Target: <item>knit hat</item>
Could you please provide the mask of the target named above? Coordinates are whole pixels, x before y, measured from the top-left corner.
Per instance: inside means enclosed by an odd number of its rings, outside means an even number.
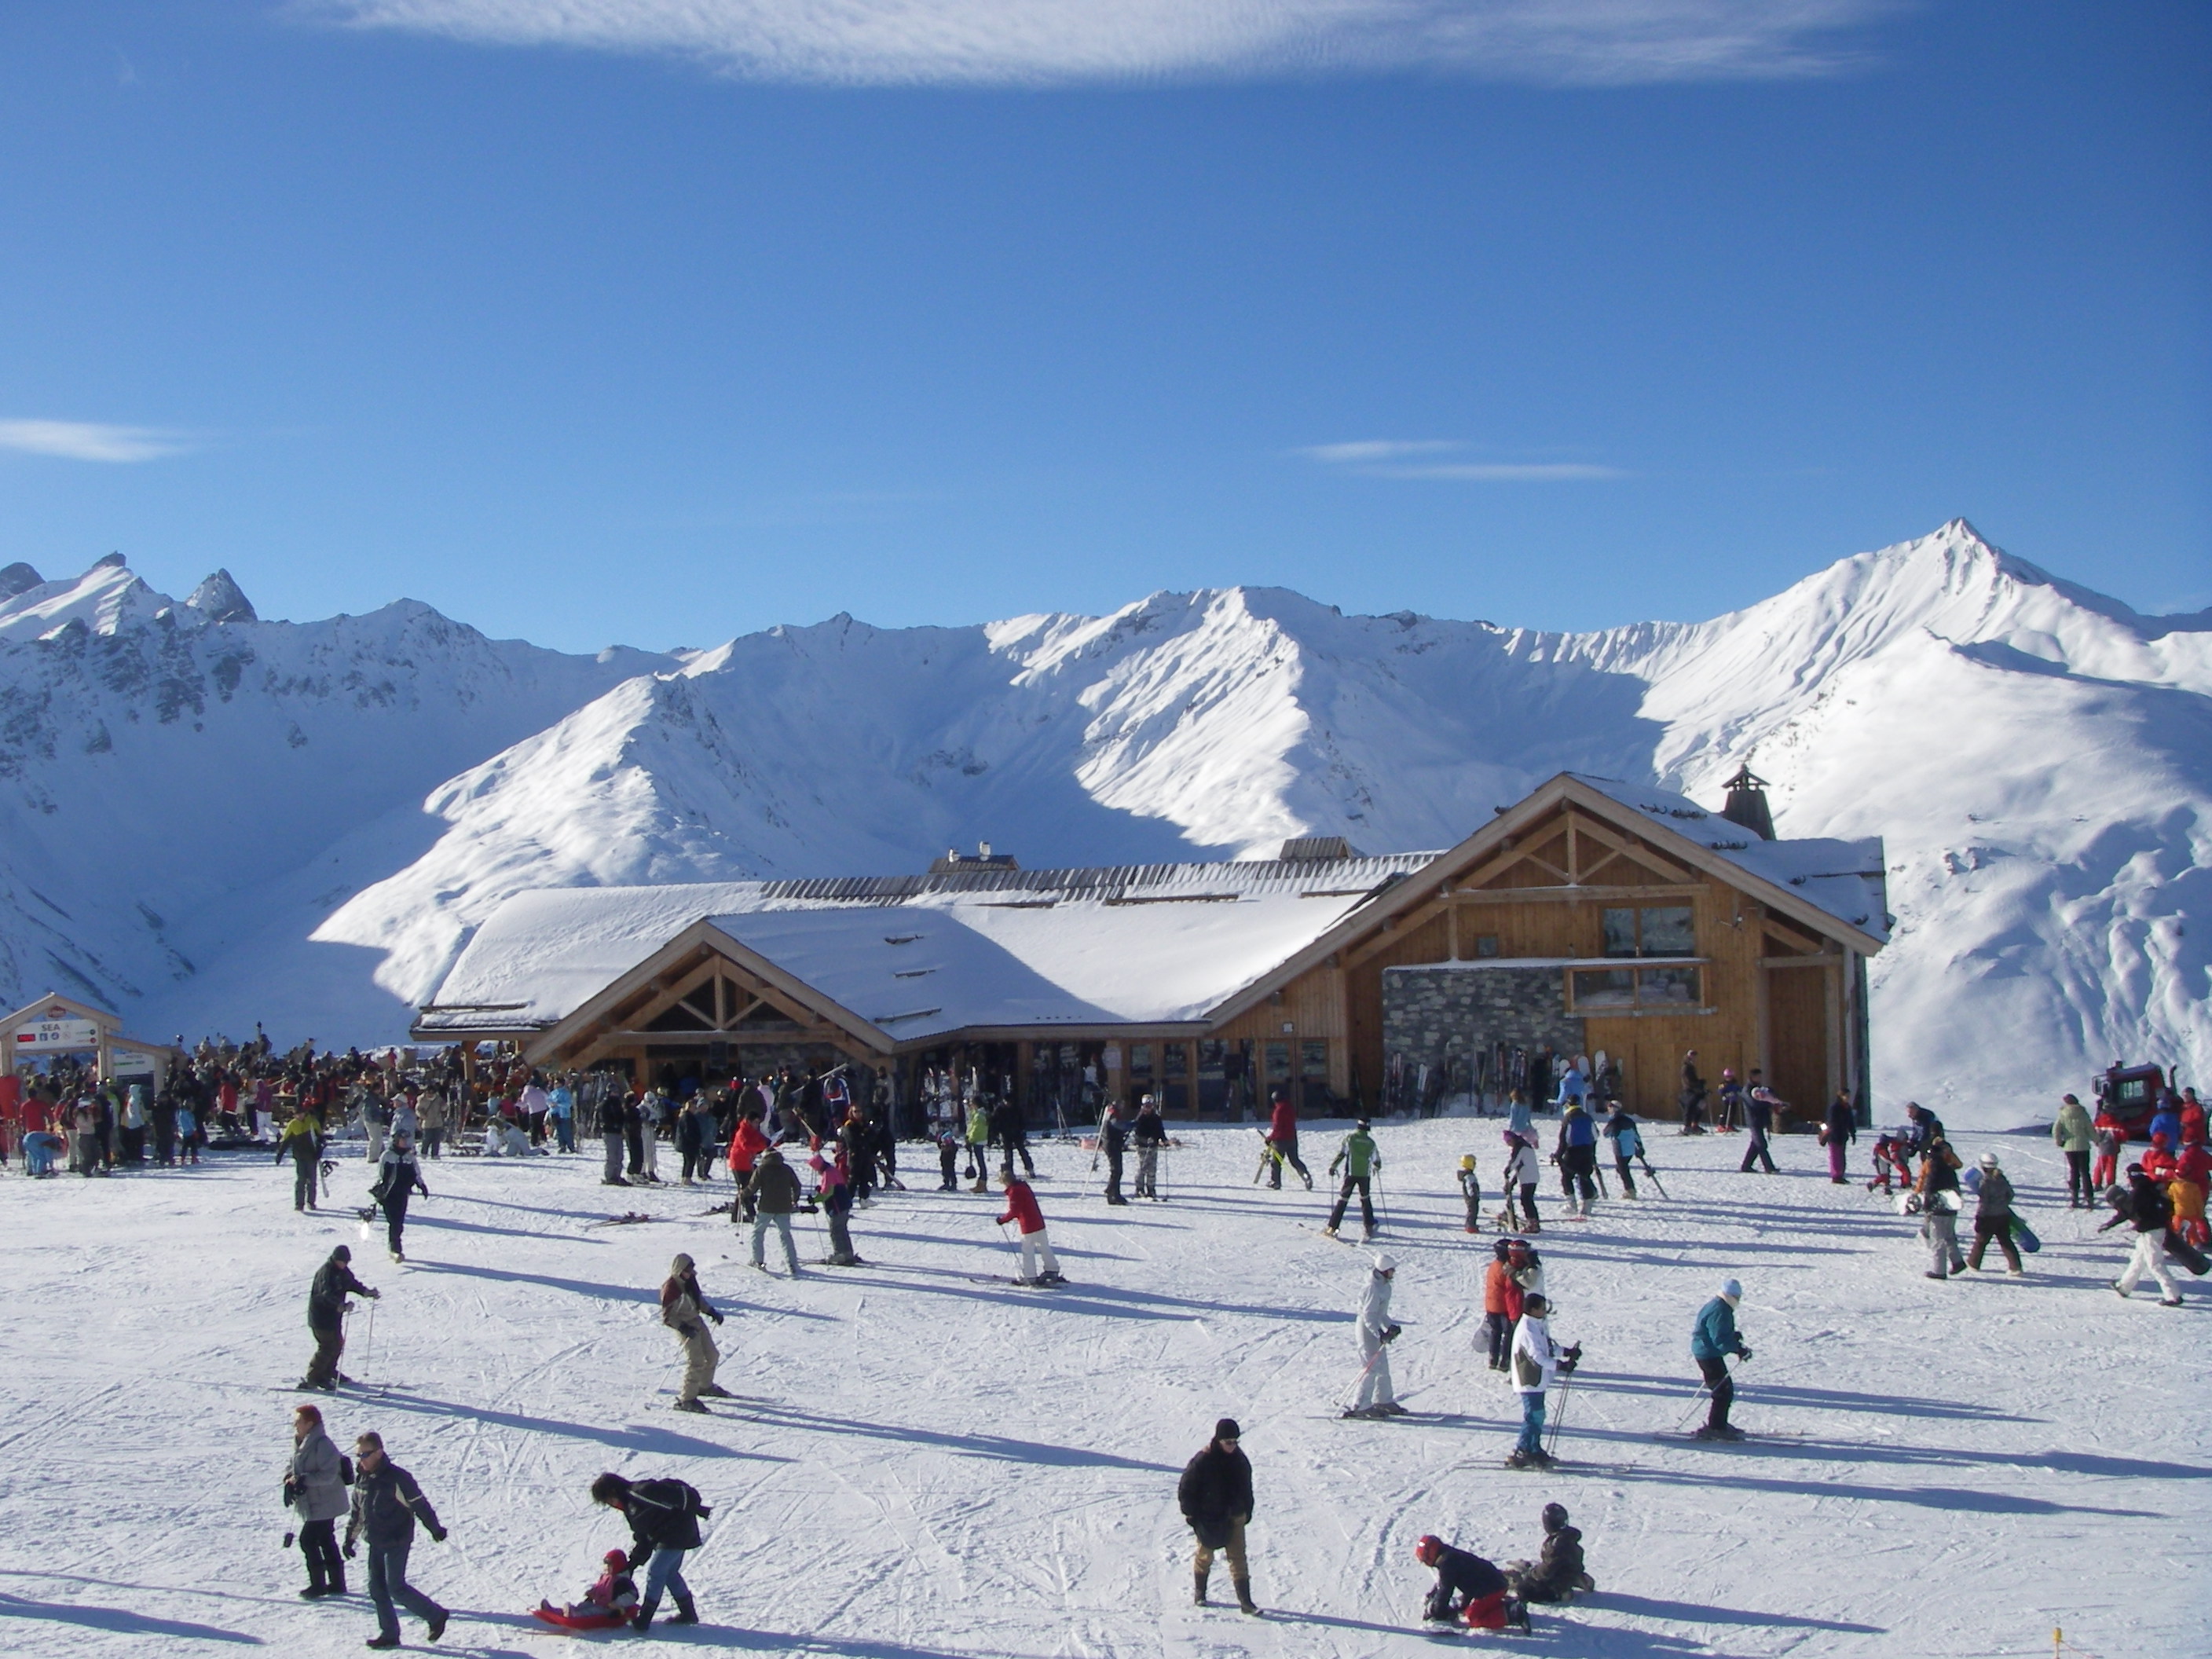
[[[618,1549],[609,1549],[603,1558],[603,1565],[627,1569],[628,1565],[628,1556],[625,1551]]]
[[[338,1244],[331,1252],[331,1260],[340,1261],[349,1261],[351,1258],[350,1248],[343,1244]]]
[[[1742,1296],[1742,1289],[1739,1281],[1733,1277],[1724,1281],[1719,1291],[1720,1297],[1732,1304],[1740,1301]]]
[[[1225,1417],[1218,1420],[1215,1425],[1213,1437],[1216,1441],[1241,1439],[1241,1430],[1236,1419]]]

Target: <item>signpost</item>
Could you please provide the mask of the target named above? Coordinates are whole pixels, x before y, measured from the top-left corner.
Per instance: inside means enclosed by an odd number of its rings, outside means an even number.
[[[100,1036],[94,1021],[65,1018],[42,1018],[21,1027],[15,1033],[15,1050],[20,1054],[98,1050]]]

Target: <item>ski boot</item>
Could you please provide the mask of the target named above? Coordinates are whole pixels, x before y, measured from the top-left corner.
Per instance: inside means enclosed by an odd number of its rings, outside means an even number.
[[[1258,1616],[1261,1611],[1251,1597],[1249,1578],[1236,1578],[1232,1582],[1237,1597],[1239,1611],[1249,1616]]]
[[[1194,1568],[1194,1606],[1207,1606],[1207,1588],[1211,1568]]]
[[[1339,1237],[1338,1229],[1334,1224],[1326,1226],[1321,1230],[1322,1236],[1329,1238],[1334,1239]]]
[[[672,1596],[678,1611],[667,1621],[671,1626],[695,1625],[699,1622],[693,1598],[690,1595],[678,1594]]]
[[[710,1414],[708,1408],[696,1399],[678,1401],[673,1408],[678,1411],[695,1414]]]

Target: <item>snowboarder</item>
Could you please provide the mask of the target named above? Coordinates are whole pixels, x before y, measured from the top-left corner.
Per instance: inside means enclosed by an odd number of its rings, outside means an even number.
[[[1178,1486],[1179,1508],[1196,1538],[1194,1572],[1194,1605],[1206,1606],[1211,1568],[1217,1552],[1226,1554],[1240,1610],[1249,1615],[1261,1612],[1252,1600],[1245,1534],[1255,1508],[1251,1467],[1241,1447],[1241,1429],[1235,1419],[1224,1417],[1216,1423],[1212,1439],[1187,1465]]]
[[[704,1323],[708,1319],[719,1326],[724,1316],[708,1302],[700,1286],[693,1257],[681,1252],[673,1257],[670,1275],[659,1289],[661,1322],[677,1334],[684,1346],[686,1363],[675,1409],[690,1413],[705,1413],[699,1395],[727,1397],[729,1392],[714,1381],[720,1352]]]
[[[1753,1172],[1755,1165],[1762,1167],[1765,1173],[1778,1173],[1771,1152],[1768,1138],[1773,1129],[1775,1109],[1781,1104],[1763,1083],[1753,1081],[1744,1108],[1749,1138],[1739,1172]],[[1756,1070],[1751,1074],[1755,1080],[1759,1075]]]
[[[628,1624],[635,1613],[640,1599],[635,1583],[629,1571],[627,1552],[612,1548],[603,1558],[603,1574],[585,1593],[580,1601],[556,1609],[550,1601],[543,1601],[532,1616],[556,1627],[574,1630],[613,1629]]]
[[[356,1478],[343,1554],[350,1559],[364,1534],[368,1550],[368,1588],[377,1614],[380,1635],[365,1644],[373,1649],[396,1649],[401,1643],[395,1601],[426,1622],[428,1639],[434,1644],[442,1636],[450,1618],[447,1611],[408,1583],[407,1566],[418,1516],[434,1540],[442,1543],[448,1535],[411,1474],[390,1461],[380,1435],[370,1431],[359,1437],[356,1447]]]
[[[382,1206],[386,1216],[388,1249],[393,1262],[404,1262],[404,1231],[411,1195],[418,1190],[425,1197],[429,1195],[413,1150],[411,1136],[404,1131],[395,1133],[380,1161],[376,1184],[371,1188],[371,1198]]]
[[[2112,1287],[2124,1299],[2130,1297],[2145,1273],[2154,1278],[2162,1293],[2161,1305],[2172,1307],[2183,1304],[2179,1286],[2171,1272],[2165,1238],[2172,1219],[2171,1200],[2139,1163],[2129,1165],[2127,1189],[2113,1189],[2114,1216],[2098,1229],[2101,1232],[2126,1221],[2136,1230],[2135,1245],[2128,1266]]]
[[[1923,1276],[1940,1280],[1965,1269],[1965,1260],[1956,1240],[1956,1218],[1961,1206],[1959,1175],[1960,1159],[1939,1128],[1934,1131],[1923,1147],[1921,1170],[1914,1185],[1923,1217],[1922,1237],[1930,1248],[1932,1265]]]
[[[1436,1571],[1437,1580],[1425,1601],[1423,1617],[1426,1622],[1462,1623],[1474,1630],[1503,1630],[1510,1623],[1509,1583],[1496,1565],[1482,1557],[1447,1544],[1433,1534],[1424,1534],[1415,1545],[1416,1560]]]
[[[1128,1132],[1114,1104],[1109,1100],[1102,1115],[1099,1135],[1099,1148],[1107,1163],[1108,1173],[1105,1201],[1110,1206],[1125,1206],[1128,1201],[1121,1194],[1122,1165]]]
[[[1370,1273],[1357,1318],[1358,1340],[1364,1362],[1355,1403],[1342,1413],[1346,1418],[1378,1418],[1404,1414],[1405,1408],[1395,1401],[1386,1349],[1400,1335],[1401,1328],[1389,1321],[1389,1313],[1396,1265],[1394,1257],[1378,1253],[1372,1260]]]
[[[664,1593],[672,1596],[678,1611],[668,1621],[672,1626],[698,1623],[695,1601],[681,1571],[684,1553],[701,1546],[698,1520],[711,1516],[712,1511],[690,1484],[670,1477],[634,1482],[613,1473],[602,1473],[591,1485],[592,1499],[622,1513],[631,1528],[634,1542],[626,1561],[633,1573],[641,1564],[647,1567],[643,1598],[629,1623],[640,1633],[649,1629]]]
[[[1459,1160],[1457,1176],[1462,1194],[1465,1215],[1464,1231],[1470,1235],[1479,1235],[1480,1231],[1480,1188],[1476,1158],[1472,1154],[1463,1154]]]
[[[343,1243],[336,1247],[312,1279],[307,1319],[317,1346],[301,1388],[332,1391],[342,1378],[337,1365],[345,1345],[343,1321],[348,1309],[346,1297],[356,1294],[377,1300],[380,1293],[356,1279],[350,1269],[351,1251]]]
[[[1727,1360],[1730,1354],[1748,1361],[1752,1353],[1738,1333],[1734,1316],[1743,1293],[1739,1281],[1730,1277],[1720,1288],[1719,1292],[1701,1308],[1694,1323],[1690,1351],[1700,1370],[1711,1402],[1706,1423],[1694,1434],[1698,1439],[1736,1441],[1745,1437],[1728,1422],[1735,1390]]]
[[[785,1160],[780,1149],[772,1146],[760,1153],[752,1176],[744,1185],[745,1198],[753,1212],[750,1257],[751,1267],[765,1271],[764,1253],[766,1232],[772,1225],[779,1235],[791,1278],[801,1276],[791,1227],[791,1215],[801,1197],[800,1181]]]
[[[1486,1270],[1484,1280],[1485,1324],[1489,1370],[1505,1371],[1514,1330],[1521,1314],[1523,1293],[1510,1264],[1510,1243],[1504,1238],[1494,1241],[1493,1261]]]
[[[1271,1091],[1271,1117],[1266,1137],[1274,1154],[1268,1185],[1279,1189],[1283,1166],[1286,1164],[1299,1174],[1308,1192],[1313,1189],[1311,1176],[1298,1156],[1297,1115],[1287,1085],[1277,1083]]]
[[[1848,1091],[1839,1090],[1829,1106],[1819,1135],[1820,1144],[1827,1150],[1831,1182],[1844,1185],[1847,1181],[1846,1163],[1848,1145],[1856,1137],[1856,1109]]]
[[[1370,1194],[1370,1177],[1382,1167],[1378,1148],[1371,1136],[1368,1119],[1357,1119],[1354,1128],[1346,1138],[1328,1169],[1332,1176],[1343,1170],[1342,1184],[1323,1233],[1329,1237],[1336,1237],[1352,1194],[1357,1191],[1360,1203],[1364,1237],[1370,1241],[1376,1232]]]
[[[310,1581],[299,1595],[308,1601],[347,1594],[344,1571],[334,1529],[335,1520],[347,1514],[349,1505],[345,1486],[349,1470],[326,1431],[319,1407],[304,1402],[295,1408],[293,1428],[295,1440],[283,1486],[286,1501],[300,1516],[299,1541]]]
[[[1548,1303],[1542,1294],[1532,1291],[1525,1296],[1510,1350],[1510,1376],[1522,1398],[1522,1424],[1516,1446],[1506,1462],[1513,1468],[1548,1468],[1553,1461],[1542,1446],[1547,1393],[1557,1376],[1572,1373],[1578,1351],[1562,1350],[1551,1337],[1547,1323]]]
[[[1533,1233],[1541,1231],[1536,1198],[1538,1171],[1534,1139],[1509,1135],[1510,1151],[1504,1175],[1508,1224],[1516,1225],[1521,1231]],[[1517,1190],[1520,1213],[1516,1222],[1513,1216],[1514,1195]]]
[[[2013,1188],[1995,1152],[1984,1152],[1978,1161],[1981,1178],[1978,1193],[1973,1243],[1967,1257],[1967,1267],[1979,1272],[1987,1245],[1994,1239],[2002,1252],[2010,1276],[2021,1276],[2024,1271],[2020,1254],[2012,1237]]]
[[[1012,1220],[1018,1224],[1023,1282],[1051,1285],[1063,1282],[1046,1230],[1046,1225],[1031,1187],[1008,1167],[1000,1173],[1005,1191],[1006,1209],[997,1219],[1001,1226]]]
[[[295,1162],[294,1206],[297,1212],[313,1211],[322,1146],[317,1120],[309,1112],[297,1112],[288,1121],[279,1138],[274,1161],[280,1162],[289,1154]]]
[[[1163,1201],[1158,1188],[1158,1158],[1168,1139],[1155,1096],[1146,1092],[1140,1099],[1139,1114],[1131,1137],[1137,1148],[1138,1165],[1135,1189],[1137,1196]]]
[[[1595,1583],[1586,1571],[1580,1530],[1569,1524],[1569,1513],[1564,1506],[1555,1502],[1547,1504],[1540,1514],[1545,1536],[1537,1563],[1518,1560],[1506,1564],[1505,1575],[1511,1595],[1525,1602],[1559,1604],[1570,1601],[1577,1592],[1594,1590]]]
[[[2089,1164],[2094,1134],[2092,1119],[2075,1094],[2064,1095],[2052,1127],[2052,1140],[2068,1161],[2069,1208],[2094,1208],[2094,1203]]]

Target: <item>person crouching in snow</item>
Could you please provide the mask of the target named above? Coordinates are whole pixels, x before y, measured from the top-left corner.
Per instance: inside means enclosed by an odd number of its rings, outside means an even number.
[[[1508,1580],[1495,1565],[1482,1557],[1447,1544],[1431,1534],[1419,1538],[1415,1547],[1416,1560],[1436,1571],[1437,1580],[1425,1599],[1423,1614],[1425,1622],[1464,1623],[1474,1630],[1504,1630],[1510,1623]]]
[[[629,1624],[639,1606],[639,1592],[629,1571],[627,1553],[618,1549],[606,1552],[602,1576],[586,1591],[581,1601],[557,1609],[548,1601],[542,1601],[535,1616],[544,1621],[568,1629],[604,1629]]]
[[[1001,1226],[1012,1220],[1018,1224],[1023,1280],[1034,1283],[1057,1284],[1063,1281],[1033,1189],[1008,1166],[1000,1173],[1007,1207],[997,1220]]]
[[[678,1334],[684,1347],[686,1364],[675,1409],[704,1414],[699,1395],[726,1397],[729,1392],[714,1381],[720,1352],[705,1327],[705,1320],[721,1324],[723,1317],[707,1300],[697,1279],[694,1261],[690,1255],[679,1253],[672,1260],[670,1276],[659,1289],[662,1322]]]
[[[1569,1513],[1562,1504],[1547,1503],[1540,1516],[1546,1535],[1536,1563],[1517,1560],[1508,1564],[1504,1572],[1511,1595],[1523,1602],[1555,1603],[1569,1602],[1577,1592],[1593,1590],[1595,1585],[1586,1571],[1579,1530],[1569,1524]]]
[[[1358,1339],[1365,1362],[1355,1404],[1342,1413],[1346,1418],[1376,1418],[1403,1414],[1405,1408],[1395,1401],[1387,1355],[1387,1346],[1401,1334],[1401,1327],[1389,1322],[1389,1312],[1396,1264],[1393,1257],[1381,1253],[1373,1257],[1370,1274],[1358,1318]]]

